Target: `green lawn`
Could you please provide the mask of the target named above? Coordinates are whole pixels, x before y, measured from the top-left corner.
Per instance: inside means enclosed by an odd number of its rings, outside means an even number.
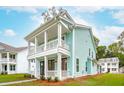
[[[53,84],[54,85],[69,86],[123,86],[124,84],[124,74],[100,74],[102,75],[90,76],[84,77],[71,80],[64,81],[55,83],[46,83],[43,81],[39,80],[31,82],[21,83],[17,84],[13,84],[14,87],[15,85],[18,86],[43,86],[47,85],[48,86]]]
[[[85,80],[83,80],[78,82],[74,81],[66,84],[64,84],[69,86],[71,85],[71,86],[75,85],[73,86],[77,85],[90,86],[124,86],[124,74],[103,74],[101,75],[95,76],[91,76],[89,77]]]
[[[0,83],[4,82],[8,82],[21,80],[30,79],[23,76],[26,74],[10,74],[8,75],[0,75]]]

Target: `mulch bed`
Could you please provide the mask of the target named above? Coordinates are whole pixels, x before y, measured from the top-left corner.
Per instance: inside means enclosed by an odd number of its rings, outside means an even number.
[[[47,80],[38,80],[33,82],[43,83],[42,84],[42,85],[47,86],[63,86],[65,84],[70,83],[74,81],[76,81],[87,80],[88,78],[95,77],[101,74],[95,74],[97,75],[92,75],[84,76],[76,78],[71,78],[61,81],[56,82],[52,81],[48,82]]]

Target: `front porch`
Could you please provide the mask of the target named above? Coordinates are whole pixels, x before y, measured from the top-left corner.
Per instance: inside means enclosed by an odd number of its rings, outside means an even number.
[[[56,77],[58,77],[59,80],[61,80],[65,79],[69,77],[69,70],[68,66],[69,62],[68,64],[69,57],[61,53],[58,53],[54,54],[42,57],[37,58],[33,61],[35,61],[35,69],[36,67],[34,74],[36,78],[41,78],[39,77],[43,75],[44,76],[46,77],[44,78],[51,77],[53,79]],[[32,72],[31,74],[33,74]]]
[[[0,74],[15,74],[16,72],[16,64],[12,63],[1,63],[0,66]]]

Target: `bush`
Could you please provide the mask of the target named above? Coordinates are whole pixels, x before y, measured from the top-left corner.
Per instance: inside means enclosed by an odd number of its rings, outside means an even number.
[[[4,75],[4,72],[1,72],[1,75]]]
[[[1,72],[0,74],[3,75],[9,74],[6,72]]]
[[[33,75],[31,75],[31,78],[35,78],[35,76]]]
[[[57,82],[59,81],[58,77],[55,77],[54,81]]]
[[[9,72],[4,72],[5,75],[9,74],[7,73]]]
[[[24,77],[27,78],[31,78],[31,75],[29,74],[24,74]]]
[[[40,79],[42,80],[46,80],[45,79],[44,75],[41,75]]]
[[[47,77],[48,82],[49,82],[53,79],[51,77]]]

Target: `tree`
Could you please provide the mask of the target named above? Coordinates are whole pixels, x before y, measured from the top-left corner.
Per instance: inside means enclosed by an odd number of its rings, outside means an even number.
[[[97,47],[100,41],[96,36],[92,36],[94,37],[94,40]]]
[[[124,54],[120,53],[118,53],[114,56],[118,57],[119,61],[119,67],[120,67],[124,66]]]
[[[111,52],[118,53],[119,51],[118,43],[114,43],[110,45],[109,44],[108,48]]]
[[[106,53],[106,48],[107,50],[106,46],[98,46],[97,49],[97,59],[104,58]]]

